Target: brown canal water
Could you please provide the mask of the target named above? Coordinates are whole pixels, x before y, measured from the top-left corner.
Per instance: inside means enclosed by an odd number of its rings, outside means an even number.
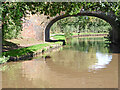
[[[49,58],[44,58],[36,57],[31,60],[15,62],[10,62],[6,64],[2,65],[1,69],[2,75],[2,81],[0,80],[2,83],[2,88],[118,88],[118,55],[120,54],[114,53],[109,53],[109,48],[105,47],[105,43],[103,39],[78,39],[76,38],[72,40],[70,44],[54,52],[53,51],[48,54]]]

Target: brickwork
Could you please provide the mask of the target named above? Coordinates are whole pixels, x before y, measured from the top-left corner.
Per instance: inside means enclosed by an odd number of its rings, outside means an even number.
[[[23,23],[23,31],[21,33],[22,37],[25,38],[35,38],[35,31],[33,29],[33,24],[29,22],[25,22],[27,23]]]
[[[23,26],[23,31],[21,32],[21,36],[24,38],[32,38],[36,39],[40,41],[44,41],[44,37],[42,36],[44,36],[44,32],[45,24],[47,24],[48,21],[47,16],[43,15],[37,15],[39,14],[31,15],[32,14],[28,15],[27,16],[25,19],[23,19],[24,22],[22,26]]]

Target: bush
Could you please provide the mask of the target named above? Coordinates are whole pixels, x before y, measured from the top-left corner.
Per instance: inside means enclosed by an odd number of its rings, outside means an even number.
[[[65,32],[64,36],[65,36],[66,39],[71,39],[73,34],[70,32]]]
[[[9,59],[9,57],[8,57],[2,56],[4,57],[0,57],[0,64],[2,64],[8,61]]]

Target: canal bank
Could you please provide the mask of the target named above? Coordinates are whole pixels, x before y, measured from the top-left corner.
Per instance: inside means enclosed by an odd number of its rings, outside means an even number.
[[[3,63],[11,61],[15,61],[22,60],[31,59],[36,56],[38,55],[45,56],[45,53],[49,52],[49,50],[62,47],[63,43],[61,42],[46,42],[42,44],[39,44],[27,47],[23,48],[20,48],[12,50],[7,51],[2,53],[3,56],[6,56],[2,58],[4,59]],[[1,60],[0,64],[2,62]]]

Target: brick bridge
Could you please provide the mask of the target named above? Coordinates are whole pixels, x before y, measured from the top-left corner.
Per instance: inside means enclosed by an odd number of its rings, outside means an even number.
[[[120,27],[118,22],[116,22],[116,16],[114,14],[110,13],[106,13],[99,11],[81,11],[81,12],[75,15],[66,15],[63,13],[60,14],[62,15],[58,15],[54,17],[50,17],[48,20],[48,16],[42,15],[37,15],[39,14],[33,15],[29,15],[26,19],[25,21],[28,21],[24,23],[23,26],[22,36],[27,37],[31,37],[36,39],[40,41],[51,41],[50,38],[50,29],[53,24],[57,21],[64,18],[68,17],[77,16],[92,16],[97,17],[104,20],[110,24],[112,28],[112,31],[110,33],[111,39],[113,43],[118,42],[120,43]]]

